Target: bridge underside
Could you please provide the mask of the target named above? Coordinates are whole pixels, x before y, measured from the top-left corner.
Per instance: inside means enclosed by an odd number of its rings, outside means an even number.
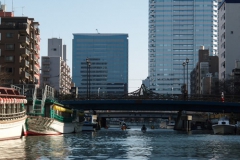
[[[176,118],[177,116],[177,112],[171,112],[173,113],[167,112],[169,113],[165,112],[154,112],[156,113],[152,112],[133,112],[130,111],[126,112],[96,112],[98,113],[98,117],[111,118],[163,118],[168,119],[169,117]]]

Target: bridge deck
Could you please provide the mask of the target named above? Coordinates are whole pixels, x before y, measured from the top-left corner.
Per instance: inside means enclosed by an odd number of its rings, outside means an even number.
[[[148,100],[143,100],[135,99],[137,100],[132,99],[128,100],[120,99],[113,99],[111,100],[107,99],[103,99],[101,100],[98,99],[94,100],[69,100],[61,101],[61,103],[68,106],[72,108],[86,110],[127,110],[158,111],[177,111],[184,110],[188,111],[209,112],[213,112],[220,113],[224,112],[229,113],[240,113],[240,103],[235,102],[220,102],[198,101],[191,101],[169,100],[160,100],[156,99]]]

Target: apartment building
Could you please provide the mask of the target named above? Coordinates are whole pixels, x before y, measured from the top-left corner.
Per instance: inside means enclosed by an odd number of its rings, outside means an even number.
[[[191,94],[211,94],[211,89],[213,84],[218,78],[218,56],[209,56],[209,51],[208,49],[204,49],[203,45],[199,51],[199,58],[198,56],[199,61],[196,65],[194,69],[191,71],[190,76],[190,81],[191,85],[190,86],[191,90]]]
[[[5,6],[1,4],[0,13],[0,70],[2,75],[0,79],[1,81],[1,85],[5,86],[9,86],[11,84],[40,84],[40,75],[39,71],[40,65],[39,66],[40,50],[40,37],[39,22],[35,22],[34,18],[22,17],[14,17],[14,13],[5,11]]]
[[[234,0],[223,0],[221,4],[219,5],[218,12],[219,13],[218,20],[219,25],[218,26],[219,33],[218,38],[219,43],[218,47],[219,53],[219,79],[221,80],[225,80],[231,77],[232,71],[235,67],[236,61],[240,61],[240,47],[239,43],[240,39],[240,28],[239,30],[240,23],[240,19],[239,21],[240,14],[239,10],[240,6],[240,1]]]
[[[70,94],[70,92],[72,80],[70,73],[70,67],[67,65],[66,60],[67,62],[66,55],[66,45],[62,45],[62,39],[58,38],[50,38],[52,39],[48,39],[48,56],[42,56],[41,73],[41,86],[49,85],[59,92],[61,94]]]

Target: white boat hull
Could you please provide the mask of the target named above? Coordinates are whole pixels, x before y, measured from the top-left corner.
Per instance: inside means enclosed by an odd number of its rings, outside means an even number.
[[[72,122],[68,123],[64,122],[61,122],[51,118],[41,117],[36,117],[36,119],[29,119],[27,122],[27,135],[54,135],[72,133],[77,132],[81,132],[82,130],[82,124],[77,122]],[[41,124],[37,123],[37,121],[41,121]]]
[[[23,131],[25,123],[26,118],[27,116],[24,117],[18,120],[4,121],[0,121],[0,140],[5,140],[16,139],[21,138]]]
[[[167,125],[167,127],[165,128],[170,129],[174,129],[174,125]]]
[[[82,131],[95,131],[97,126],[97,124],[85,124],[83,123],[82,127]]]
[[[82,129],[82,131],[94,131],[94,130],[93,126],[84,126],[83,124]]]
[[[214,133],[215,134],[235,134],[235,126],[233,125],[221,125],[217,124],[212,126]]]

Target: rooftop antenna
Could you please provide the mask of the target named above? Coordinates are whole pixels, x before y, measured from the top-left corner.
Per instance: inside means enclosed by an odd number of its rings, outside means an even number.
[[[4,18],[5,16],[5,9],[4,11]],[[4,1],[4,5],[6,5],[5,2],[5,0]]]
[[[97,33],[100,34],[98,31],[98,29],[96,29]]]
[[[23,9],[25,6],[20,7],[22,8],[22,18],[24,16],[23,11]]]

